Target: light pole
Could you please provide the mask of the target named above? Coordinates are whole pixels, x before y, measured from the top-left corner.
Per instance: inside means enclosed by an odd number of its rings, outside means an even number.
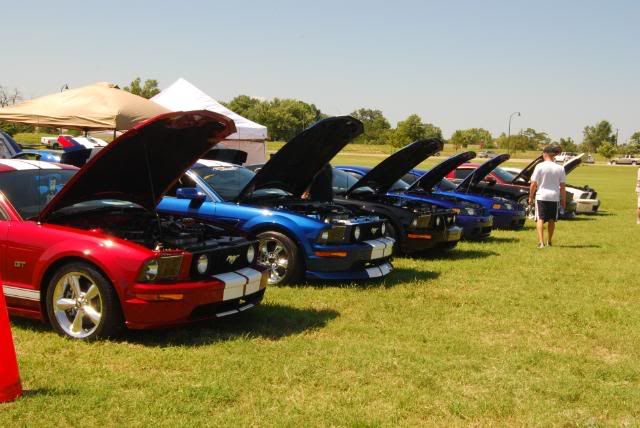
[[[510,135],[511,121],[513,116],[516,115],[520,118],[521,114],[520,112],[514,112],[510,114],[508,124],[508,144],[510,154],[511,152],[511,146]]]

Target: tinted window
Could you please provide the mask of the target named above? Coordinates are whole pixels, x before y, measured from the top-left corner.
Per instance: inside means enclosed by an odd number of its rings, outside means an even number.
[[[515,176],[515,174],[510,173],[507,171],[499,167],[498,167],[493,170],[494,174],[504,181],[509,182],[513,180]]]
[[[437,189],[441,191],[454,191],[457,187],[457,185],[446,179],[442,179],[437,185]]]
[[[464,168],[466,169],[456,169],[455,172],[455,178],[458,179],[464,179],[471,174],[474,170],[472,169],[468,169]]]
[[[76,172],[75,170],[46,170],[36,169],[34,170],[28,170],[14,171],[0,174],[0,189],[13,205],[14,207],[24,219],[36,217],[45,206]]]
[[[409,184],[413,184],[419,177],[411,173],[407,173],[402,177],[402,181],[403,181]]]
[[[345,172],[341,170],[333,169],[333,189],[336,194],[343,194],[350,188],[357,183],[360,177],[356,177],[355,174]]]
[[[241,192],[250,181],[254,177],[255,173],[245,168],[236,166],[219,166],[217,167],[196,167],[191,170],[197,174],[224,200],[233,200],[237,198]]]

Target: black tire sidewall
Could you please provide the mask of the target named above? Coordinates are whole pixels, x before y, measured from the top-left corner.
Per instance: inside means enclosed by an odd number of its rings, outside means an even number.
[[[124,326],[122,312],[117,295],[113,287],[103,274],[90,264],[82,262],[74,262],[64,265],[55,272],[48,284],[46,299],[46,309],[49,321],[56,332],[61,335],[70,339],[83,340],[91,340],[115,337],[120,333]],[[101,294],[103,307],[102,318],[98,327],[93,334],[83,339],[79,339],[68,335],[60,326],[54,312],[53,305],[53,296],[56,284],[61,277],[70,272],[80,272],[90,277],[94,282],[98,288]]]
[[[284,247],[289,254],[289,257],[287,271],[283,278],[277,285],[285,285],[294,283],[300,279],[304,268],[303,263],[298,246],[296,244],[291,238],[283,233],[274,231],[266,231],[257,234],[258,240],[269,239],[273,239],[279,241]]]

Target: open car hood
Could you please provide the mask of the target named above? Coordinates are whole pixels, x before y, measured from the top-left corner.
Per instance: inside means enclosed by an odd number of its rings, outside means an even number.
[[[539,156],[535,159],[523,169],[521,171],[512,181],[513,184],[520,183],[529,183],[531,177],[535,168],[539,163],[543,162],[543,156]]]
[[[263,189],[279,189],[289,193],[295,197],[300,197],[313,181],[316,176],[331,159],[352,140],[363,132],[363,124],[358,120],[349,116],[339,116],[321,120],[297,135],[271,157],[242,190],[236,200],[241,201],[249,200],[254,192]]]
[[[458,189],[463,189],[468,188],[478,183],[482,180],[492,171],[510,158],[510,154],[502,154],[486,161],[477,168],[470,174],[458,185]]]
[[[419,140],[406,146],[388,157],[372,169],[347,191],[347,195],[351,194],[356,190],[360,188],[368,187],[372,189],[378,194],[383,194],[388,192],[395,182],[430,156],[442,149],[443,143],[440,139],[434,138],[433,139]]]
[[[582,162],[582,158],[583,158],[585,154],[581,153],[575,157],[565,163],[564,163],[563,167],[565,171],[565,175],[567,175],[577,168]]]
[[[53,213],[65,207],[89,200],[106,199],[114,199],[132,202],[151,210],[157,205],[164,194],[188,169],[201,155],[209,150],[218,142],[236,131],[234,123],[231,119],[219,114],[207,111],[193,111],[191,112],[174,112],[160,115],[136,126],[116,139],[87,162],[68,182],[62,189],[42,210],[38,218],[42,222]]]
[[[530,183],[531,177],[536,166],[544,161],[542,156],[540,156],[535,159],[522,170],[512,181],[513,184],[526,184]],[[563,166],[566,176],[575,169],[575,168],[581,164],[584,152],[568,161]]]
[[[472,151],[468,151],[450,157],[437,165],[420,177],[409,187],[409,191],[418,189],[422,189],[428,191],[432,189],[436,185],[448,174],[464,163],[469,161],[475,157],[476,153]]]

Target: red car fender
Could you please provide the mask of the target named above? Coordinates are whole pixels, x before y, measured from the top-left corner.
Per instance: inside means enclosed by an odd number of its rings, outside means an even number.
[[[83,260],[96,266],[102,271],[113,285],[120,298],[124,300],[127,285],[134,284],[144,261],[153,256],[153,252],[135,244],[125,243],[118,239],[78,239],[70,238],[47,248],[41,255],[36,264],[33,277],[35,284],[44,285],[42,281],[49,268],[57,262],[66,258],[75,258]]]

